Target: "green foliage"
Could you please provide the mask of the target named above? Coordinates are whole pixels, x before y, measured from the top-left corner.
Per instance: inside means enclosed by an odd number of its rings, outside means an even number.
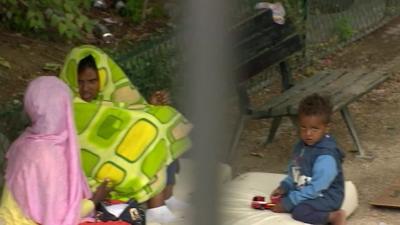
[[[127,0],[126,3],[126,8],[124,14],[130,18],[132,22],[137,24],[141,23],[145,19],[150,17],[151,18],[160,18],[165,17],[166,14],[163,7],[162,2],[155,2],[148,0]]]
[[[350,39],[353,35],[354,34],[354,30],[348,18],[343,17],[338,20],[337,21],[335,25],[336,32],[340,41],[346,41]]]
[[[180,62],[178,50],[173,38],[167,39],[163,38],[151,39],[138,44],[135,49],[131,49],[130,53],[122,53],[117,51],[111,54],[117,62],[122,68],[135,86],[138,87],[141,94],[147,98],[156,91],[161,90],[167,90],[171,91],[173,89],[174,81],[177,75],[177,68]]]
[[[305,21],[307,13],[307,11],[306,0],[283,0],[283,5],[286,11],[286,14],[288,18],[292,21],[294,25],[298,28],[299,32],[305,32]],[[273,1],[276,2],[281,2],[279,1]]]
[[[51,31],[56,30],[59,35],[70,39],[75,38],[80,38],[83,32],[91,32],[94,24],[89,18],[85,16],[82,12],[90,7],[90,1],[86,0],[76,0],[72,1],[64,0],[50,0],[34,1],[12,0],[0,0],[0,18],[1,22],[6,24],[9,28],[21,31],[33,31],[38,33],[44,31]]]
[[[126,3],[126,8],[127,14],[131,19],[134,23],[140,23],[142,20],[142,13],[144,2],[144,0],[127,0]]]
[[[173,69],[170,64],[169,60],[171,59],[168,52],[163,52],[159,55],[154,55],[153,57],[145,59],[146,58],[138,58],[136,62],[135,61],[136,66],[135,73],[130,73],[130,77],[133,82],[139,89],[142,94],[147,98],[156,91],[161,90],[171,90],[172,86],[172,81]]]
[[[18,96],[17,99],[14,99],[2,104],[0,107],[0,131],[5,135],[6,135],[9,140],[14,140],[26,126],[28,123],[29,125],[29,120],[23,111],[23,107],[22,102],[20,99],[22,99],[22,96]]]

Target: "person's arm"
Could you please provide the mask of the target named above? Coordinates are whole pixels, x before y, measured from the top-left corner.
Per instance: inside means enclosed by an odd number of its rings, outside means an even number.
[[[283,193],[287,193],[291,190],[295,189],[295,186],[293,178],[291,175],[291,172],[287,172],[290,173],[285,177],[286,178],[282,180],[280,184],[280,187],[283,191]]]
[[[288,168],[288,175],[281,181],[279,186],[270,194],[270,198],[271,196],[284,195],[287,193],[291,190],[295,189],[295,185],[291,174],[291,169],[292,165],[293,164],[289,163]]]
[[[85,218],[86,217],[94,210],[96,205],[100,202],[104,200],[109,194],[112,189],[112,188],[108,186],[109,180],[106,179],[106,180],[97,187],[95,193],[94,191],[93,195],[91,199],[83,199],[81,202],[81,209],[80,214],[81,218]]]
[[[296,189],[296,186],[294,181],[292,171],[293,161],[294,160],[290,161],[287,167],[287,175],[284,180],[281,181],[280,186],[282,190],[286,193],[290,192],[292,190]],[[296,158],[297,156],[296,149],[300,149],[303,144],[299,140],[293,147],[294,151],[293,152],[292,159]]]
[[[329,187],[337,175],[338,173],[337,169],[336,160],[332,156],[328,155],[322,155],[317,158],[314,164],[312,174],[313,174],[312,179],[310,184],[303,187],[299,190],[295,190],[290,192],[286,197],[282,199],[282,205],[287,211],[291,211],[293,207],[297,205],[303,201],[309,199],[314,199],[320,196],[321,192]]]
[[[279,188],[281,188],[283,192],[282,194],[288,193],[291,190],[295,189],[295,186],[292,174],[292,169],[291,171],[292,165],[292,163],[289,163],[287,168],[288,168],[287,176],[280,182],[280,184]]]

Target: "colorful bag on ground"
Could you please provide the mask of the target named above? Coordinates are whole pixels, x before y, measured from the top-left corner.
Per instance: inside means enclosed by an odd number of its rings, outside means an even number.
[[[109,211],[107,207],[111,206],[104,202],[100,203],[96,210],[97,210],[96,217],[97,220],[104,221],[104,222],[111,221],[123,221],[128,223],[132,225],[145,225],[146,223],[144,209],[140,208],[136,201],[131,200],[126,203],[126,207],[123,210],[118,216],[114,215],[114,213]]]
[[[101,221],[99,222],[85,222],[78,224],[81,225],[130,225],[130,224],[124,221],[109,221],[105,222]]]

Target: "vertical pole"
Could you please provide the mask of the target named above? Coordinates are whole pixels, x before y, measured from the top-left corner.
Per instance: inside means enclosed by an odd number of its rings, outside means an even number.
[[[226,114],[223,106],[228,101],[226,85],[232,83],[228,80],[234,76],[228,73],[228,65],[230,54],[227,53],[231,45],[228,34],[227,16],[228,8],[232,5],[230,1],[224,0],[187,0],[184,11],[185,15],[183,19],[185,44],[184,48],[185,64],[183,70],[184,79],[185,107],[189,118],[194,125],[192,154],[195,160],[194,183],[195,190],[192,201],[193,209],[193,219],[191,224],[200,225],[219,225],[218,212],[218,199],[219,195],[216,181],[218,177],[217,164],[220,151],[228,149],[224,142],[226,133],[225,127]]]

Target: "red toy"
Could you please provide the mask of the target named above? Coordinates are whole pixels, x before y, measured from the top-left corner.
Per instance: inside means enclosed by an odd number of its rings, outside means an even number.
[[[270,198],[270,202],[266,202],[264,196],[257,196],[253,197],[253,199],[251,205],[252,208],[261,210],[272,209],[275,205],[279,203],[281,198],[281,195],[276,195],[278,196],[271,196]]]

